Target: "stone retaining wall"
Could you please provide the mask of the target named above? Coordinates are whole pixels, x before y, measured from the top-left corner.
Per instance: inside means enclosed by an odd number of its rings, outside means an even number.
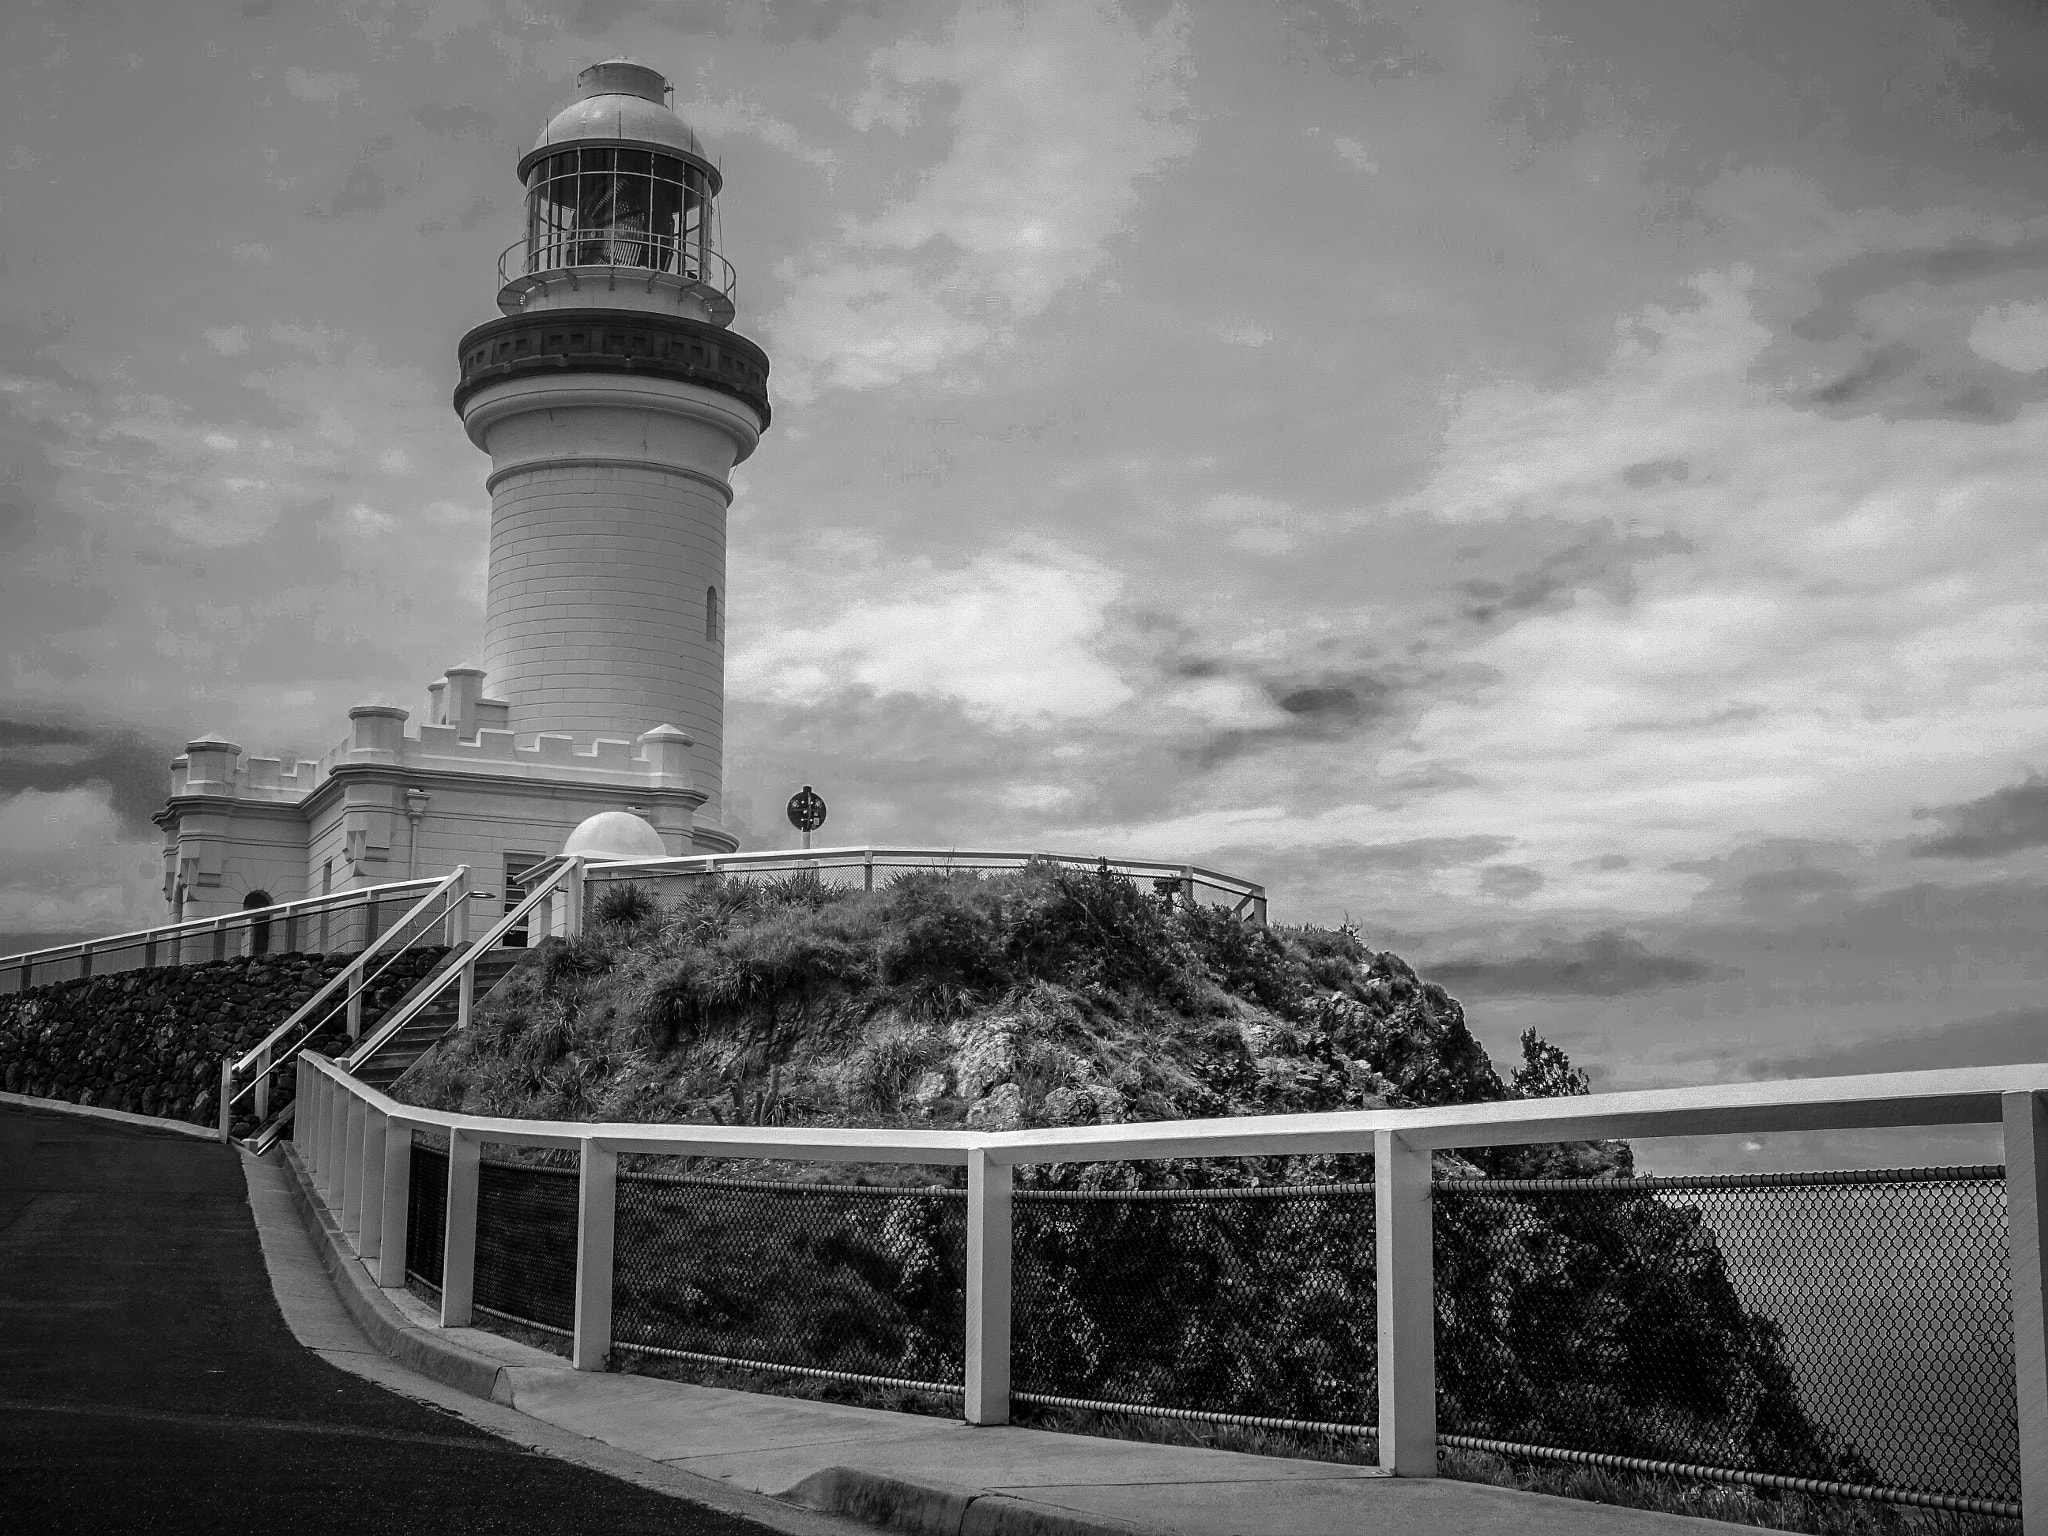
[[[255,1045],[348,963],[350,956],[287,953],[126,972],[54,983],[0,998],[0,1082],[8,1091],[206,1124],[216,1124],[221,1060]],[[447,951],[425,946],[399,957],[363,998],[366,1028],[397,1002]],[[273,1109],[290,1100],[292,1075],[283,1072],[273,1086]],[[340,1020],[321,1037],[323,1048],[343,1043]],[[253,1118],[237,1117],[237,1134],[254,1128]]]

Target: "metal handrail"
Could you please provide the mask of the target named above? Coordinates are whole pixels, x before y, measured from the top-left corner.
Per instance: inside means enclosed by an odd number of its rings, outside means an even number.
[[[1086,856],[1035,851],[950,849],[848,845],[834,848],[776,850],[739,854],[691,855],[661,859],[612,860],[588,865],[590,877],[619,878],[636,871],[651,874],[702,874],[769,869],[784,865],[870,869],[882,861],[909,860],[924,862],[912,867],[1014,869],[1041,862],[1089,870],[1104,868],[1136,878],[1178,881],[1191,892],[1192,884],[1202,884],[1239,898],[1234,913],[1264,923],[1267,891],[1262,884],[1189,863]]]
[[[437,882],[414,906],[316,991],[313,996],[240,1057],[223,1059],[218,1128],[222,1141],[230,1140],[233,1108],[244,1097],[255,1092],[259,1101],[259,1115],[266,1109],[264,1088],[274,1070],[290,1061],[330,1021],[337,1007],[348,1007],[422,937],[427,928],[406,939],[366,981],[362,974],[367,965],[439,900],[454,892],[441,915],[443,919],[460,910],[467,899],[468,865],[461,865]],[[339,990],[345,991],[341,1002],[304,1027],[302,1023]],[[234,1089],[235,1079],[252,1066],[259,1068],[239,1092]],[[297,1043],[277,1053],[276,1046],[296,1029],[300,1030]]]
[[[433,885],[432,879],[423,877],[284,902],[264,907],[242,909],[0,957],[0,972],[26,963],[36,965],[91,951],[121,948],[214,931],[224,926],[247,925],[320,911],[374,903],[402,891]]]
[[[501,252],[497,269],[501,285],[549,272],[608,268],[678,277],[706,285],[730,300],[736,296],[736,271],[722,256],[695,242],[672,236],[599,229],[595,230],[552,232],[538,241],[518,240]],[[583,259],[598,252],[603,259]],[[514,252],[525,253],[515,262]]]
[[[460,963],[420,990],[379,1023],[375,1030],[340,1060],[351,1073],[366,1063],[388,1040],[457,982],[461,987],[456,1028],[467,1028],[472,1000],[476,959],[501,943],[504,937],[526,923],[536,907],[562,889],[571,873],[580,869],[581,859],[570,858],[545,875],[525,896],[465,952]]]

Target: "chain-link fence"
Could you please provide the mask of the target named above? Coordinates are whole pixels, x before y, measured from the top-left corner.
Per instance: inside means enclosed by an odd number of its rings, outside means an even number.
[[[447,1153],[420,1143],[416,1138],[410,1154],[409,1169],[408,1213],[406,1229],[406,1269],[408,1278],[438,1291],[442,1277],[446,1227]]]
[[[1013,1208],[1013,1397],[1036,1404],[1370,1437],[1377,1414],[1375,1238],[1371,1185],[1324,1184],[1137,1191],[1019,1190]]]
[[[579,1183],[577,1169],[483,1159],[478,1172],[478,1211],[472,1299],[475,1309],[568,1337],[574,1326]]]
[[[710,1364],[732,1365],[957,1394],[964,1379],[965,1192],[959,1189],[812,1184],[653,1174],[619,1176],[614,1269],[614,1339],[620,1346]]]
[[[2010,1515],[2019,1493],[2002,1169],[1982,1167],[1669,1179],[1439,1181],[1434,1188],[1439,1432],[1443,1445]],[[1374,1206],[1370,1184],[1278,1185],[1220,1189],[1015,1191],[1013,1210],[1013,1397],[1027,1403],[1373,1439],[1378,1393]],[[612,1333],[617,1347],[698,1362],[958,1394],[964,1379],[965,1191],[943,1187],[838,1185],[622,1172],[617,1185]],[[563,1334],[573,1325],[577,1186],[574,1170],[485,1159],[479,1171],[475,1302],[479,1310]],[[429,1286],[440,1280],[447,1154],[414,1147],[406,1267]]]
[[[2008,1514],[2018,1495],[2018,1456],[2002,1168],[1974,1167],[1628,1180],[1445,1180],[1435,1186],[1438,1413],[1443,1444],[1500,1451],[1576,1453],[1552,1458],[1674,1466],[1747,1475],[1730,1481],[1808,1480],[1890,1494],[1920,1492],[1911,1502]]]

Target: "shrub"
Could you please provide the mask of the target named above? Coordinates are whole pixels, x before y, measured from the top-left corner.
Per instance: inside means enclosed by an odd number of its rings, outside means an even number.
[[[636,883],[610,883],[593,905],[592,917],[596,923],[625,928],[636,928],[660,916],[660,904],[654,895]]]

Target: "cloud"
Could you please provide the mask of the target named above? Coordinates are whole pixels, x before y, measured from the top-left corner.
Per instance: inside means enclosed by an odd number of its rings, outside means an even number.
[[[1875,1035],[1848,1041],[1831,1041],[1813,1051],[1762,1056],[1744,1064],[1744,1075],[1754,1079],[1848,1075],[2035,1063],[2048,1059],[2048,1009],[2020,1008],[1943,1024],[1901,1035]]]
[[[1064,551],[1021,545],[950,569],[923,562],[907,567],[881,566],[865,581],[836,566],[829,589],[821,582],[764,624],[730,660],[730,686],[736,695],[804,707],[851,688],[879,695],[906,694],[954,704],[981,722],[1001,728],[1100,716],[1127,701],[1132,691],[1097,649],[1123,578]],[[843,598],[862,589],[885,595]]]
[[[413,118],[431,133],[440,137],[487,136],[496,126],[496,116],[487,110],[466,104],[431,103],[415,108],[412,113]]]
[[[1363,142],[1351,136],[1338,136],[1331,141],[1331,148],[1345,163],[1361,173],[1377,174],[1380,168]]]
[[[372,213],[383,210],[389,198],[389,188],[376,166],[376,158],[391,148],[392,140],[387,136],[378,136],[364,146],[343,184],[324,207],[309,210],[309,216],[318,219],[335,219],[355,214]]]
[[[2048,303],[2018,301],[1984,308],[1972,323],[1966,341],[1973,352],[2016,373],[2036,373],[2048,368]]]
[[[1724,974],[1723,968],[1691,955],[1654,952],[1640,940],[1618,930],[1605,930],[1578,940],[1545,942],[1535,952],[1503,957],[1464,957],[1432,962],[1422,966],[1428,977],[1452,991],[1494,997],[1548,995],[1610,997],[1692,983]]]
[[[247,325],[237,325],[206,328],[202,334],[210,350],[221,356],[231,357],[240,355],[248,350],[249,334]]]
[[[126,836],[154,836],[150,818],[162,808],[169,786],[169,762],[183,744],[168,734],[121,726],[88,724],[54,715],[0,716],[0,796],[30,790],[55,796],[94,787]]]
[[[284,72],[287,88],[292,97],[300,101],[331,104],[339,101],[344,94],[352,95],[360,89],[360,80],[356,75],[329,71],[309,71],[297,66],[288,66]]]
[[[66,939],[127,930],[164,919],[155,834],[143,839],[124,827],[109,803],[105,785],[92,785],[50,792],[30,788],[0,798],[0,955]]]
[[[1935,819],[1944,824],[1944,831],[1913,842],[1910,852],[1922,858],[1984,859],[2048,845],[2048,780],[2031,773],[2024,782],[1999,789],[1975,800],[1949,806],[1914,810],[1915,819]]]
[[[1109,243],[1136,215],[1140,181],[1193,146],[1184,118],[1188,17],[1177,5],[1149,29],[1139,29],[1120,8],[1092,0],[1062,0],[1020,11],[981,0],[967,0],[936,41],[907,40],[878,51],[870,60],[871,90],[855,111],[856,122],[905,126],[918,116],[917,102],[940,92],[956,93],[947,155],[916,178],[913,189],[868,218],[847,217],[836,245],[815,252],[791,274],[791,298],[771,321],[784,393],[799,401],[825,388],[876,388],[944,367],[1046,311],[1057,296],[1103,264]],[[908,344],[891,345],[891,331],[908,324]]]
[[[699,96],[676,109],[697,133],[717,139],[740,135],[752,137],[804,163],[831,173],[840,159],[835,151],[809,143],[793,125],[768,113],[758,102],[731,95],[717,99]]]

